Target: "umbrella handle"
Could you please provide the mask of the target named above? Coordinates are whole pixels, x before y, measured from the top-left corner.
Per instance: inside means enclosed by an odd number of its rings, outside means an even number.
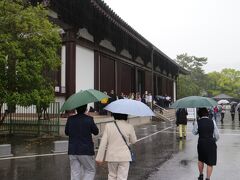
[[[196,119],[193,120],[193,126],[195,123]]]

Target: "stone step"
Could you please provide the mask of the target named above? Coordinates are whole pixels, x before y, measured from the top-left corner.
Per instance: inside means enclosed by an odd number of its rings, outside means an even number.
[[[10,157],[14,155],[12,154],[11,149],[11,144],[1,144],[0,147],[0,158],[6,157]]]

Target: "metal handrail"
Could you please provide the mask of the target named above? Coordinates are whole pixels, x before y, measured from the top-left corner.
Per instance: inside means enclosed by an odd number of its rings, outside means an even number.
[[[168,110],[160,106],[155,103],[153,103],[153,105],[162,110],[163,111],[169,112],[168,111]]]

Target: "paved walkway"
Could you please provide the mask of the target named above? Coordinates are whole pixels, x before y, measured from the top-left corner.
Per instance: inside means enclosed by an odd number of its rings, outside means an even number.
[[[223,124],[217,123],[219,128],[220,134],[220,139],[217,143],[218,147],[218,157],[217,166],[214,168],[211,180],[239,180],[240,178],[240,142],[240,124],[236,116],[234,123],[230,119],[230,112],[226,112],[226,117]],[[176,180],[174,179],[183,180],[188,180],[197,179],[198,174],[197,163],[198,162],[196,149],[197,145],[197,137],[191,134],[191,126],[189,123],[188,128],[188,136],[186,141],[180,141],[178,145],[179,145],[179,151],[170,159],[161,165],[156,172],[152,173],[148,179],[149,180]],[[206,167],[204,172],[206,175]]]
[[[197,179],[198,174],[197,167],[197,150],[196,152],[197,136],[191,135],[191,122],[189,122],[188,129],[188,135],[186,140],[180,141],[177,138],[175,124],[170,122],[163,123],[159,122],[154,122],[151,124],[136,127],[137,135],[139,140],[134,147],[137,157],[137,162],[131,165],[129,176],[129,180],[173,180],[177,179],[182,180],[190,180]],[[37,155],[31,155],[28,157],[22,157],[10,159],[0,159],[0,174],[1,180],[42,180],[46,179],[53,180],[70,180],[70,175],[69,162],[66,154],[53,155],[50,151],[49,153],[41,156]],[[230,113],[227,112],[224,124],[218,124],[221,135],[218,144],[218,164],[214,170],[212,178],[214,180],[239,180],[240,174],[240,128],[239,123],[236,119],[233,124],[230,119]],[[107,167],[105,165],[97,168],[96,180],[107,180]],[[153,123],[157,126],[152,126]]]

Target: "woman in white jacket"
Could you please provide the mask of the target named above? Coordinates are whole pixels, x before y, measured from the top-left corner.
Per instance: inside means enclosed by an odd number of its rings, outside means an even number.
[[[128,115],[126,114],[113,113],[113,116],[116,121],[116,125],[114,122],[106,124],[104,132],[101,141],[96,158],[96,163],[101,164],[104,160],[108,162],[108,180],[127,180],[130,162],[131,160],[132,162],[130,151],[123,138],[119,131],[119,129],[120,130],[128,144],[134,144],[137,140],[134,128],[132,125],[127,122],[127,119]],[[119,127],[118,131],[117,125]]]

